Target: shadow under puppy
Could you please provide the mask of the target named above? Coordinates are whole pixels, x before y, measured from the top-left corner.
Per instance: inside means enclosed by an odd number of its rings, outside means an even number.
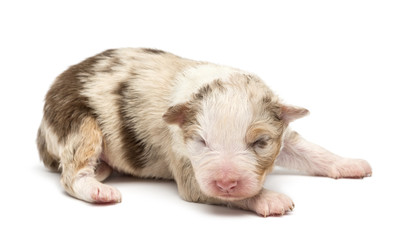
[[[69,68],[56,79],[46,96],[44,108],[44,116],[38,132],[37,143],[41,159],[48,168],[61,171],[61,183],[69,194],[84,201],[98,203],[121,202],[121,195],[118,190],[101,182],[111,174],[112,169],[138,177],[151,178],[174,179],[177,183],[180,196],[187,201],[226,205],[253,211],[262,216],[281,215],[293,209],[294,205],[290,197],[263,188],[264,179],[275,165],[304,171],[310,174],[335,178],[347,177],[360,178],[371,175],[371,168],[365,160],[343,158],[305,140],[289,128],[289,122],[308,114],[306,109],[285,104],[256,76],[238,69],[185,59],[159,50],[149,49],[118,49],[108,50]]]

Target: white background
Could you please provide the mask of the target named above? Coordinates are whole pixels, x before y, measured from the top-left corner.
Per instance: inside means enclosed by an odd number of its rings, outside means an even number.
[[[0,57],[1,151],[2,155],[0,179],[0,239],[226,239],[379,239],[413,239],[413,151],[414,9],[412,1],[351,0],[345,1],[199,1],[36,1],[1,1],[0,6]],[[311,111],[311,115],[294,123],[293,127],[305,137],[341,155],[368,159],[373,168],[373,177],[360,180],[337,180],[293,174],[278,171],[268,176],[265,187],[288,194],[297,206],[292,213],[282,217],[263,218],[245,211],[185,202],[179,198],[174,182],[160,182],[124,177],[113,177],[106,182],[116,187],[123,193],[123,202],[115,205],[98,206],[75,200],[64,193],[59,183],[59,175],[48,171],[40,163],[35,145],[36,132],[41,119],[44,96],[55,77],[69,66],[106,49],[119,47],[151,47],[166,50],[184,57],[238,67],[258,74],[287,102],[307,107]]]

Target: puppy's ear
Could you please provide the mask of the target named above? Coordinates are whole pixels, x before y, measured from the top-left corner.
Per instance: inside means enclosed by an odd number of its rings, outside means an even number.
[[[309,114],[309,110],[308,110],[304,108],[290,105],[282,104],[281,103],[280,109],[281,113],[280,114],[280,118],[287,123],[289,123],[295,120],[303,117]]]
[[[186,116],[189,110],[188,105],[185,103],[181,104],[180,104],[173,106],[169,107],[169,108],[165,114],[162,117],[165,122],[169,124],[176,124],[181,127],[184,123],[186,118]]]

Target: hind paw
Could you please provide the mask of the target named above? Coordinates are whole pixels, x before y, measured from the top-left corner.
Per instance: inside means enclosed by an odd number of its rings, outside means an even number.
[[[91,199],[96,203],[117,203],[121,202],[121,195],[119,191],[115,188],[104,184],[99,185],[101,186],[96,186],[91,192]]]
[[[101,183],[94,178],[90,177],[84,177],[79,179],[74,183],[73,188],[73,196],[82,200],[93,203],[117,203],[121,202],[122,198],[121,197],[121,193],[115,188],[111,186]]]

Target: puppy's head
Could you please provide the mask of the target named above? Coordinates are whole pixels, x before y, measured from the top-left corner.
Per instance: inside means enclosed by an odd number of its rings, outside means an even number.
[[[228,200],[238,200],[254,196],[261,190],[266,175],[273,167],[274,162],[282,147],[283,135],[288,123],[309,113],[306,109],[284,105],[279,102],[277,98],[258,78],[249,75],[237,74],[225,80],[218,79],[200,88],[198,92],[193,95],[190,101],[170,107],[163,117],[168,124],[177,124],[180,128],[187,151],[193,167],[196,179],[202,192],[208,196]]]

